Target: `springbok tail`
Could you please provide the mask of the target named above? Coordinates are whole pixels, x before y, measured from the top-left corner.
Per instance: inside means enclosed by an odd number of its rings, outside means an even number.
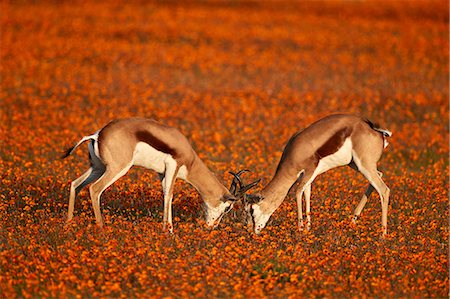
[[[85,136],[76,144],[72,147],[71,147],[64,151],[63,155],[61,157],[62,159],[66,158],[70,155],[71,155],[74,150],[80,145],[84,142],[88,140],[92,140],[97,141],[98,137],[98,132],[92,135],[86,136]]]
[[[386,129],[376,127],[372,129],[374,129],[374,130],[379,132],[383,134],[384,137],[390,137],[392,136],[392,132]]]
[[[370,120],[366,119],[365,118],[366,123],[374,130],[379,132],[383,134],[384,137],[390,137],[392,136],[392,132],[384,128],[382,128],[377,124],[372,123]]]
[[[372,123],[370,120],[366,119],[365,118],[366,123],[374,130],[381,133],[383,137],[383,148],[385,148],[387,147],[389,143],[387,139],[387,138],[392,136],[392,132],[386,129],[382,128],[377,124]]]

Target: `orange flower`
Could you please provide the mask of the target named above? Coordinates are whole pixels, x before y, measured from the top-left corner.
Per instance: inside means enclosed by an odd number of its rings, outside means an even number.
[[[449,294],[448,265],[448,135],[448,2],[416,1],[407,2],[382,1],[372,2],[257,2],[231,3],[218,1],[154,3],[45,3],[1,2],[0,104],[0,298],[70,297],[127,298],[170,298],[189,297],[211,298],[405,297],[412,298],[445,297]],[[293,134],[323,116],[338,112],[349,112],[368,117],[394,132],[379,166],[391,191],[388,237],[381,239],[378,229],[381,215],[378,196],[373,194],[356,225],[350,226],[352,213],[368,183],[351,169],[337,169],[319,176],[312,190],[312,230],[299,232],[297,226],[297,205],[291,191],[259,237],[247,231],[240,202],[213,231],[205,226],[200,196],[192,186],[177,181],[173,206],[175,234],[162,232],[162,191],[156,174],[137,168],[105,191],[101,203],[106,225],[102,230],[95,226],[88,187],[77,196],[74,221],[66,223],[70,182],[89,167],[85,154],[78,153],[70,160],[59,160],[60,151],[85,134],[92,133],[112,119],[133,116],[151,117],[181,130],[210,169],[227,185],[231,182],[230,170],[249,169],[248,181],[262,178],[262,186],[270,181],[286,143]]]

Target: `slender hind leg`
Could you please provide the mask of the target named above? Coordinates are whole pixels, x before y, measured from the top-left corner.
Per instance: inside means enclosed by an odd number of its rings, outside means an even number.
[[[362,165],[358,165],[359,169],[368,180],[375,190],[379,193],[381,202],[382,210],[382,225],[383,235],[387,235],[387,221],[388,209],[390,190],[381,178],[376,168],[376,164],[369,164],[368,166]]]
[[[371,184],[369,184],[367,188],[358,205],[357,206],[354,211],[354,215],[352,221],[355,225],[356,223],[356,221],[361,213],[363,209],[366,204],[368,199],[373,191],[375,190]]]
[[[89,168],[86,172],[76,179],[71,183],[69,201],[68,213],[68,217],[67,221],[70,221],[73,217],[74,206],[75,202],[75,198],[81,189],[80,186],[89,176],[92,172],[93,168]]]
[[[114,168],[110,167],[106,167],[106,169],[102,176],[95,182],[91,185],[89,189],[94,212],[97,224],[101,227],[103,226],[103,222],[100,209],[100,197],[103,191],[124,175],[125,175],[132,165],[131,164],[120,168],[118,167]]]
[[[366,204],[368,199],[373,191],[375,190],[373,186],[369,183],[364,195],[362,197],[354,212],[354,216],[352,220],[353,223],[356,224],[356,221],[361,213]],[[382,172],[379,172],[378,170],[378,175],[381,179],[382,176]]]
[[[81,176],[75,180],[71,183],[71,187],[69,200],[68,217],[69,222],[73,217],[73,213],[74,209],[75,199],[79,192],[86,186],[92,182],[96,180],[102,176],[105,170],[104,165],[94,165],[87,171]]]

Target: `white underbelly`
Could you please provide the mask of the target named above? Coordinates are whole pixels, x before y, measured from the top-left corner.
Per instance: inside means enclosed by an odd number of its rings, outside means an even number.
[[[350,163],[352,158],[352,143],[350,139],[351,138],[347,138],[341,147],[338,151],[319,160],[319,162],[315,171],[315,174],[318,175],[336,167],[346,165]]]
[[[166,168],[169,167],[173,169],[178,166],[176,161],[170,154],[162,152],[154,148],[148,144],[144,142],[138,142],[135,149],[133,159],[133,165],[144,167],[155,171],[162,174],[166,172]],[[179,178],[186,180],[187,174],[187,169],[185,165],[181,165],[179,169],[177,176]]]

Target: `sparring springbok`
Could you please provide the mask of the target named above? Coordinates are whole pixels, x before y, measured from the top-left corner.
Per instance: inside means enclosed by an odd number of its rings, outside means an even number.
[[[298,224],[301,231],[304,227],[303,219],[302,198],[304,194],[306,206],[307,230],[311,227],[310,208],[311,184],[318,175],[339,166],[348,165],[354,169],[359,171],[369,180],[369,185],[365,193],[354,211],[353,223],[355,223],[373,190],[377,190],[381,198],[383,235],[387,234],[387,222],[388,206],[390,190],[381,178],[382,173],[377,170],[377,164],[382,154],[384,148],[388,145],[387,138],[393,135],[389,130],[383,129],[366,119],[352,115],[337,114],[328,116],[316,122],[292,136],[286,145],[274,176],[267,186],[259,194],[248,197],[254,202],[246,205],[249,224],[254,226],[255,233],[259,234],[266,224],[273,212],[280,206],[293,184],[299,181],[299,185],[296,194],[298,209]]]
[[[68,213],[68,221],[72,220],[73,216],[75,198],[82,188],[91,183],[89,190],[96,221],[99,226],[104,225],[100,209],[100,197],[103,191],[121,177],[127,173],[132,166],[141,166],[156,171],[159,175],[163,189],[164,205],[163,228],[173,232],[172,221],[172,208],[173,188],[176,178],[183,179],[195,187],[203,199],[206,213],[206,222],[209,227],[216,227],[225,213],[231,210],[236,199],[235,195],[243,194],[249,187],[237,190],[235,178],[230,187],[233,193],[223,186],[197,155],[184,135],[174,128],[159,123],[154,120],[142,118],[129,118],[111,122],[92,135],[83,137],[76,145],[66,151],[63,158],[67,157],[83,142],[90,140],[88,147],[91,166],[85,173],[71,183]]]

